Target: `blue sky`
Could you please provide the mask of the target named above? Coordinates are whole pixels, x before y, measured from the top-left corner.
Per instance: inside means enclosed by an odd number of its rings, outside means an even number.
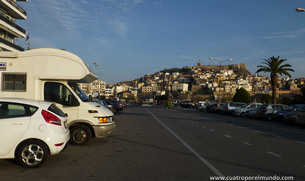
[[[181,68],[185,66],[195,66],[200,61],[204,65],[220,65],[217,61],[208,59],[211,57],[221,60],[233,58],[231,62],[225,61],[221,64],[237,64],[244,63],[253,75],[264,60],[274,55],[286,60],[296,72],[291,72],[292,78],[305,77],[305,18],[305,13],[294,11],[298,7],[305,8],[305,1],[297,0],[54,0],[50,1],[40,0],[28,0],[28,2],[17,2],[21,7],[27,11],[27,20],[18,20],[17,24],[30,31],[30,48],[62,48],[77,55],[91,66],[96,72],[99,78],[107,83],[116,83],[127,80],[132,80],[168,68]],[[20,46],[24,45],[24,38],[17,41]]]

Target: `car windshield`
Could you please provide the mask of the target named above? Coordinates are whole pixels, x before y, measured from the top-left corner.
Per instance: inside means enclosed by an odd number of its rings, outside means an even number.
[[[69,83],[69,85],[78,96],[83,102],[90,102],[90,100],[86,94],[78,87],[77,83]]]
[[[241,106],[239,107],[241,108],[245,108],[250,104],[245,104]]]
[[[291,106],[283,106],[283,110],[285,111],[289,111],[295,108]]]

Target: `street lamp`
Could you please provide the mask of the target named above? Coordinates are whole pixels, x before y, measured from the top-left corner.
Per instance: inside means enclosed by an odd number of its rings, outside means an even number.
[[[215,59],[211,57],[208,59],[218,61],[220,62],[220,71],[221,69],[221,62],[226,61],[232,61],[232,59],[228,59],[222,60]]]
[[[305,12],[305,9],[301,8],[296,8],[296,11],[299,12]]]
[[[220,62],[220,72],[221,70],[221,62],[226,61],[232,61],[232,59],[228,59],[222,60],[215,59],[211,57],[208,59],[213,60]],[[221,101],[221,95],[220,86],[221,80],[220,78],[219,85],[219,104]]]

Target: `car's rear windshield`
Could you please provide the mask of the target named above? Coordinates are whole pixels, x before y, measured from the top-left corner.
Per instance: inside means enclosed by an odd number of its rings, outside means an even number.
[[[65,117],[65,115],[63,111],[54,104],[50,105],[51,106],[47,109],[50,111],[62,117]]]
[[[261,109],[266,109],[268,105],[266,104],[262,105],[258,108]]]

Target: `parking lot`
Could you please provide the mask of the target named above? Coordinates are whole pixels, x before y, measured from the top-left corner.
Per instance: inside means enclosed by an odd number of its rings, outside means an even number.
[[[21,167],[13,160],[0,160],[0,170],[1,180],[133,180],[209,180],[209,176],[227,176],[232,175],[293,176],[294,180],[305,180],[305,157],[303,153],[305,146],[305,130],[297,127],[262,121],[197,111],[196,109],[172,109],[141,107],[136,106],[127,108],[115,116],[117,127],[115,133],[107,138],[99,139],[93,139],[89,145],[81,146],[70,145],[62,153],[49,157],[47,161],[43,166],[36,169],[28,169]]]

